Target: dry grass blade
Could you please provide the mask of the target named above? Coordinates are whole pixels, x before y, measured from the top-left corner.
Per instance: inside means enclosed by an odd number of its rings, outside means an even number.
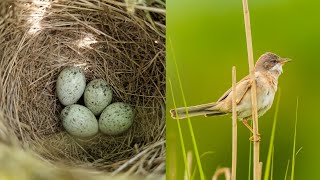
[[[231,175],[230,170],[229,168],[219,168],[219,170],[218,168],[213,176],[212,180],[218,180],[218,177],[222,175],[226,176],[225,177],[225,180],[229,180],[231,179]]]
[[[147,177],[137,176],[139,175],[132,176],[124,175],[120,175],[112,177],[105,173],[96,172],[92,171],[88,171],[81,169],[73,168],[57,167],[51,166],[46,163],[41,161],[32,155],[32,153],[21,150],[14,147],[5,146],[2,144],[0,144],[0,158],[1,162],[7,162],[0,164],[0,179],[5,180],[9,179],[12,180],[18,180],[22,179],[27,180],[43,179],[50,180],[55,180],[59,179],[64,180],[71,180],[75,179],[80,180],[124,180],[128,179],[133,180],[141,180],[145,179],[152,180],[160,180],[165,178],[158,175],[151,175]],[[38,171],[41,170],[41,172]]]
[[[185,170],[184,176],[184,180],[188,180],[191,179],[192,165],[192,151],[188,151],[187,155],[187,159],[188,169]]]

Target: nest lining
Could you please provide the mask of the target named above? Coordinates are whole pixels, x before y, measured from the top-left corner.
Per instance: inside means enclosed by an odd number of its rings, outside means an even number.
[[[17,139],[24,148],[31,149],[42,158],[53,163],[73,166],[91,168],[116,173],[122,171],[144,173],[164,173],[165,145],[165,47],[164,28],[160,24],[164,23],[164,15],[151,13],[151,17],[157,17],[157,22],[149,21],[144,11],[136,11],[136,15],[131,15],[117,2],[101,0],[63,1],[43,1],[39,4],[20,0],[10,5],[10,9],[14,5],[14,14],[11,19],[7,18],[0,26],[0,78],[1,82],[0,93],[0,113],[4,116],[6,128],[1,131],[10,133],[10,139]],[[122,101],[130,104],[135,108],[136,116],[133,126],[125,133],[119,136],[108,136],[100,134],[90,139],[77,139],[68,135],[62,127],[59,115],[63,107],[58,100],[55,94],[55,85],[58,74],[64,68],[70,66],[80,66],[84,71],[88,82],[93,79],[104,78],[111,86],[114,93],[113,102]]]

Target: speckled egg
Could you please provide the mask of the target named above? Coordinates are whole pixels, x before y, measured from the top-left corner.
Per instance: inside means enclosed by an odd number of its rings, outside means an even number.
[[[87,108],[81,105],[75,104],[67,106],[62,110],[61,115],[62,123],[67,132],[72,135],[81,138],[90,137],[98,133],[98,122],[96,118],[92,112]]]
[[[106,81],[102,79],[95,79],[90,82],[85,89],[84,94],[84,102],[86,107],[92,111],[94,115],[99,115],[111,102],[113,93],[110,87]]]
[[[69,67],[64,69],[60,72],[60,73],[57,80],[56,87],[56,93],[59,100],[62,104],[66,106],[69,105],[76,103],[80,98],[85,90],[86,82],[85,76],[81,69],[77,67]]]
[[[122,133],[128,129],[132,125],[134,117],[134,112],[131,106],[125,103],[120,102],[116,102],[106,107],[101,114],[99,120],[99,128],[102,133],[109,135],[117,135]]]

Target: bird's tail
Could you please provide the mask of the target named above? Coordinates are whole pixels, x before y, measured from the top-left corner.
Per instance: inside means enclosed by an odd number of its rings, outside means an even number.
[[[188,117],[201,116],[201,115],[208,116],[222,115],[226,113],[222,112],[221,112],[217,106],[218,103],[214,102],[215,103],[211,103],[194,106],[188,107],[186,108],[184,107],[170,110],[171,116],[172,118],[177,119],[183,119]],[[188,114],[187,116],[187,112],[188,110]]]

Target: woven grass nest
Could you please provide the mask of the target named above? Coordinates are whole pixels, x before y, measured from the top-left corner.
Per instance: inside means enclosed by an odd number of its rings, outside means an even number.
[[[165,3],[160,1],[148,1],[138,5],[136,1],[128,2],[105,0],[57,0],[53,1],[45,0],[29,0],[5,1],[0,2],[0,114],[4,120],[3,124],[0,128],[0,141],[9,143],[18,142],[20,148],[30,150],[40,158],[54,165],[65,165],[71,167],[81,167],[98,171],[110,172],[114,174],[125,172],[137,174],[164,173],[165,169],[165,27]],[[128,131],[118,136],[110,136],[99,134],[93,138],[84,140],[75,138],[67,134],[63,128],[59,115],[63,107],[58,100],[55,93],[55,86],[57,77],[61,70],[70,66],[80,66],[84,71],[88,82],[93,79],[104,78],[111,86],[114,93],[113,102],[121,101],[128,103],[134,107],[136,115],[133,125]]]

